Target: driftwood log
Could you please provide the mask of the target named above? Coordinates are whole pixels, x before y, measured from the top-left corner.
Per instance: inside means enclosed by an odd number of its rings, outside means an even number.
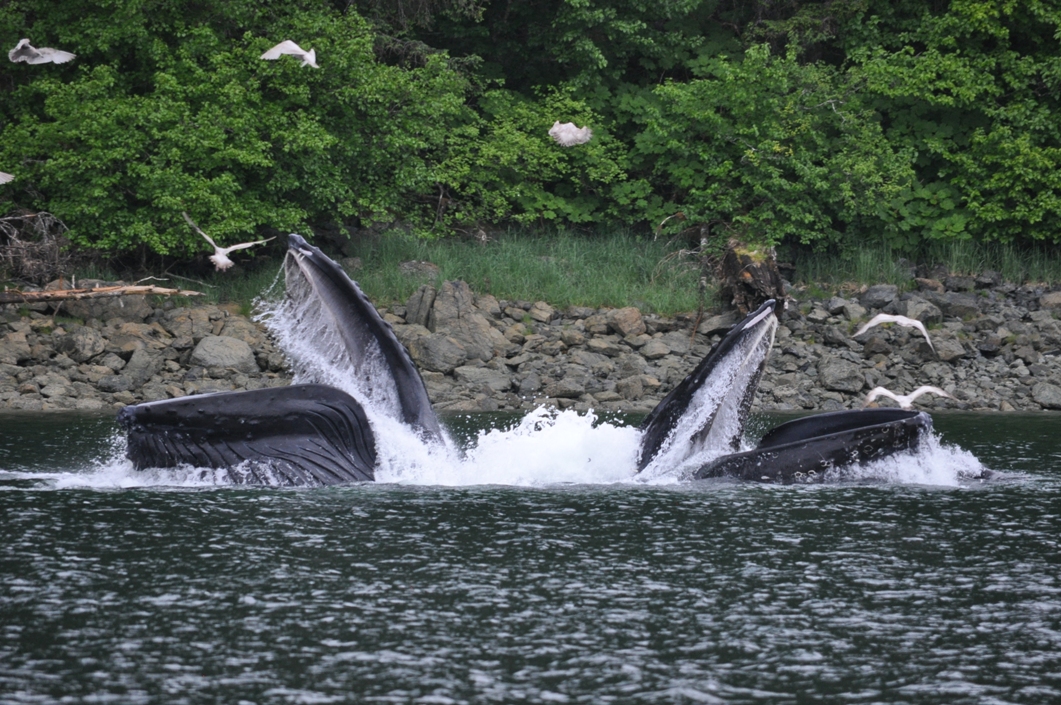
[[[150,285],[126,285],[76,289],[62,289],[24,292],[19,290],[6,290],[0,293],[0,304],[49,302],[65,300],[133,295],[190,296],[201,296],[203,292],[166,288]]]
[[[768,299],[784,300],[785,296],[782,278],[778,269],[775,252],[772,248],[753,247],[739,241],[731,240],[728,245],[719,265],[718,277],[721,284],[720,293],[723,301],[729,301],[744,315],[756,309]]]

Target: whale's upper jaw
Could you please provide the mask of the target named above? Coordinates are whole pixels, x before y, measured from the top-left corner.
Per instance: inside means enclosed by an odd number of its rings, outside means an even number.
[[[348,361],[351,375],[362,379],[362,387],[375,390],[382,396],[393,400],[393,416],[417,430],[427,440],[445,442],[445,438],[431,404],[423,380],[404,346],[397,339],[390,325],[385,322],[354,281],[333,261],[299,235],[293,233],[288,236],[288,252],[284,264],[288,300],[297,306],[306,306],[326,324],[319,330],[306,330],[301,333],[312,338],[319,336],[324,350],[324,339],[334,344],[333,351]]]
[[[689,375],[663,399],[641,424],[642,440],[638,471],[643,470],[655,461],[662,459],[671,467],[679,465],[691,456],[706,450],[729,452],[738,450],[745,422],[760,381],[779,322],[777,317],[784,305],[774,300],[769,300],[732,328]]]

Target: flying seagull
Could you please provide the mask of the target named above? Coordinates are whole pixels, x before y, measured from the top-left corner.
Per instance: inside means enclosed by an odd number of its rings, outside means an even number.
[[[592,130],[588,127],[577,128],[573,123],[561,123],[556,120],[548,133],[559,145],[566,147],[587,143],[592,137]]]
[[[0,184],[4,184],[10,182],[14,179],[14,176],[10,174],[4,172],[0,172]]]
[[[285,40],[262,54],[260,58],[264,60],[277,60],[283,55],[290,55],[296,57],[302,61],[301,67],[310,66],[314,68],[319,68],[316,62],[315,48],[307,52],[302,49],[294,42],[290,40]]]
[[[9,58],[11,62],[24,62],[32,65],[49,63],[62,64],[74,59],[76,55],[72,53],[48,47],[36,48],[31,45],[29,38],[22,38],[15,48],[9,51]]]
[[[853,337],[857,337],[873,327],[886,323],[896,323],[900,326],[914,328],[921,332],[925,338],[934,354],[935,350],[928,333],[924,325],[921,321],[898,315],[893,315],[882,313],[873,317],[856,332]]]
[[[182,214],[187,223],[207,241],[215,249],[215,254],[209,257],[218,271],[225,271],[233,266],[234,262],[228,258],[228,254],[234,251],[248,248],[256,245],[263,244],[275,238],[270,238],[253,242],[240,243],[226,248],[222,248],[216,245],[212,238],[208,235],[195,224],[185,211]]]
[[[869,392],[866,397],[863,406],[867,406],[879,397],[884,396],[892,399],[897,402],[902,409],[910,409],[913,403],[917,398],[926,393],[930,393],[947,398],[954,398],[945,391],[937,387],[928,385],[924,385],[919,387],[908,395],[898,395],[883,387],[876,387]]]

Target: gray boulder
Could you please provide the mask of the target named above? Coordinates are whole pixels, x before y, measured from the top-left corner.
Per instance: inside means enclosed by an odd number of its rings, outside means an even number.
[[[640,312],[636,307],[626,307],[624,308],[612,310],[608,315],[608,323],[611,329],[622,336],[635,336],[646,332],[646,328]]]
[[[740,317],[739,312],[735,310],[731,310],[715,316],[704,319],[700,324],[697,330],[700,334],[707,336],[724,332],[728,330],[737,323]]]
[[[474,305],[474,296],[466,281],[448,281],[443,283],[436,296],[428,320],[427,328],[433,332],[443,332],[454,338],[464,349],[468,359],[479,359],[485,362],[497,355],[505,355],[515,347],[503,334],[492,326],[490,322]]]
[[[32,357],[32,352],[28,343],[26,331],[14,331],[0,338],[0,363],[15,365]]]
[[[454,375],[457,380],[465,384],[488,388],[491,392],[505,392],[512,388],[512,379],[510,375],[484,367],[461,366],[454,369]]]
[[[240,372],[248,373],[257,372],[258,368],[253,351],[247,343],[241,340],[225,336],[207,336],[202,339],[192,352],[189,361],[190,365],[205,367],[233,368]]]
[[[583,380],[572,376],[567,376],[556,382],[552,382],[546,385],[544,392],[546,396],[553,398],[578,398],[586,392],[585,386]]]
[[[869,287],[866,291],[860,298],[860,302],[864,307],[874,309],[879,309],[883,308],[894,301],[898,295],[898,286],[889,284],[880,284]]]
[[[856,393],[861,391],[865,383],[865,377],[860,367],[855,364],[842,359],[832,359],[822,364],[819,369],[818,379],[821,386],[828,390],[841,392]]]
[[[81,326],[59,340],[57,348],[78,363],[83,363],[104,352],[106,343],[98,331],[88,327]]]
[[[406,306],[406,321],[411,324],[416,324],[422,326],[427,327],[432,307],[436,298],[437,292],[434,286],[425,284],[420,286],[418,290],[408,299]]]
[[[927,325],[942,323],[943,315],[941,309],[929,301],[917,296],[913,296],[908,299],[899,303],[897,307],[899,314],[918,320]]]
[[[463,365],[468,359],[467,352],[461,343],[451,336],[440,332],[412,338],[407,344],[410,355],[419,366],[424,369],[445,374],[450,373],[459,366]]]
[[[1061,409],[1061,387],[1047,382],[1041,382],[1036,384],[1032,388],[1032,397],[1034,401],[1044,408],[1049,409]]]
[[[73,299],[64,300],[63,305],[63,314],[84,320],[95,319],[106,321],[113,319],[119,319],[137,322],[141,322],[154,311],[144,295],[128,295],[126,296]]]

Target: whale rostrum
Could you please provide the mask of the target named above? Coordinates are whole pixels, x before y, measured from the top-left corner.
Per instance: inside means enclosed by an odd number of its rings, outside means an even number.
[[[128,435],[127,454],[135,468],[190,466],[215,469],[233,483],[287,486],[320,486],[374,480],[378,462],[373,424],[359,399],[412,430],[425,444],[448,444],[431,404],[425,385],[407,350],[354,281],[333,261],[297,234],[290,234],[284,266],[286,293],[280,312],[292,329],[283,346],[296,367],[295,383],[288,387],[201,395],[126,406],[117,419]],[[637,472],[679,469],[685,478],[731,477],[749,481],[789,483],[824,477],[826,471],[916,450],[932,430],[931,419],[926,413],[899,409],[868,409],[817,414],[781,425],[766,434],[755,449],[741,451],[746,421],[773,343],[781,305],[771,299],[734,326],[641,423]]]

